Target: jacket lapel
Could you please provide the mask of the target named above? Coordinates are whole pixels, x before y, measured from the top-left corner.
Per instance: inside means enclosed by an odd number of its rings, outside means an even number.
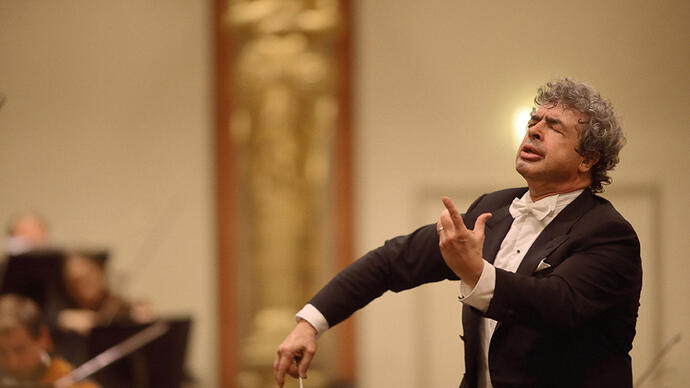
[[[483,248],[483,258],[493,264],[494,260],[502,242],[510,228],[512,224],[513,219],[509,212],[509,204],[493,212],[491,217],[487,222],[485,226],[485,238]]]
[[[534,242],[523,259],[517,270],[517,274],[528,275],[532,275],[540,262],[568,239],[568,234],[571,228],[581,217],[586,212],[593,207],[593,196],[589,190],[585,190],[577,198],[558,214],[555,219],[551,221]],[[553,265],[559,263],[548,263]]]

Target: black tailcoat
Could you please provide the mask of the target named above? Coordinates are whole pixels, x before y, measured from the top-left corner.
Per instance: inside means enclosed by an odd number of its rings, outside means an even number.
[[[479,349],[479,323],[482,316],[498,320],[489,348],[490,375],[494,388],[511,387],[632,387],[630,352],[635,331],[642,277],[638,238],[632,227],[613,207],[608,201],[586,190],[556,216],[537,238],[524,257],[516,273],[496,269],[495,291],[487,312],[483,314],[472,307],[463,306],[463,322],[466,372],[460,387],[471,388],[477,385],[477,357]],[[337,275],[310,301],[326,318],[331,327],[388,290],[397,292],[426,283],[447,279],[459,280],[442,259],[435,223],[419,228],[411,234],[390,239],[381,247],[369,252]],[[481,213],[490,212],[494,215],[486,224],[483,257],[492,264],[513,220],[507,209],[513,199],[524,195],[526,188],[504,190],[480,196],[462,217],[470,230]],[[541,260],[551,265],[547,269],[535,271]]]

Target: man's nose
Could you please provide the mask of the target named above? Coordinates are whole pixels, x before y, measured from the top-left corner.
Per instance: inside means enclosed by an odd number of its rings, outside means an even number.
[[[527,128],[527,133],[530,139],[541,140],[543,139],[542,133],[543,125],[543,121],[541,121]]]

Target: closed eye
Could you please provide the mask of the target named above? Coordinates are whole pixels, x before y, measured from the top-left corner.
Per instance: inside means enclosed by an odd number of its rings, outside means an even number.
[[[539,122],[541,121],[541,117],[537,116],[536,114],[532,114],[528,123],[527,126],[529,128],[535,125]]]

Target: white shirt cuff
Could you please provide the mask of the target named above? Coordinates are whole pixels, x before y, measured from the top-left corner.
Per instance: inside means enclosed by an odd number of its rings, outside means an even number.
[[[323,333],[329,329],[329,325],[326,319],[318,309],[310,304],[306,304],[296,315],[296,320],[298,323],[300,318],[308,322],[312,326],[316,329],[317,333],[317,338],[321,336]]]
[[[487,311],[495,289],[496,276],[495,267],[486,261],[484,261],[484,266],[481,275],[476,285],[473,289],[461,280],[460,285],[460,293],[459,300],[463,303],[476,308],[482,312],[486,312]]]

